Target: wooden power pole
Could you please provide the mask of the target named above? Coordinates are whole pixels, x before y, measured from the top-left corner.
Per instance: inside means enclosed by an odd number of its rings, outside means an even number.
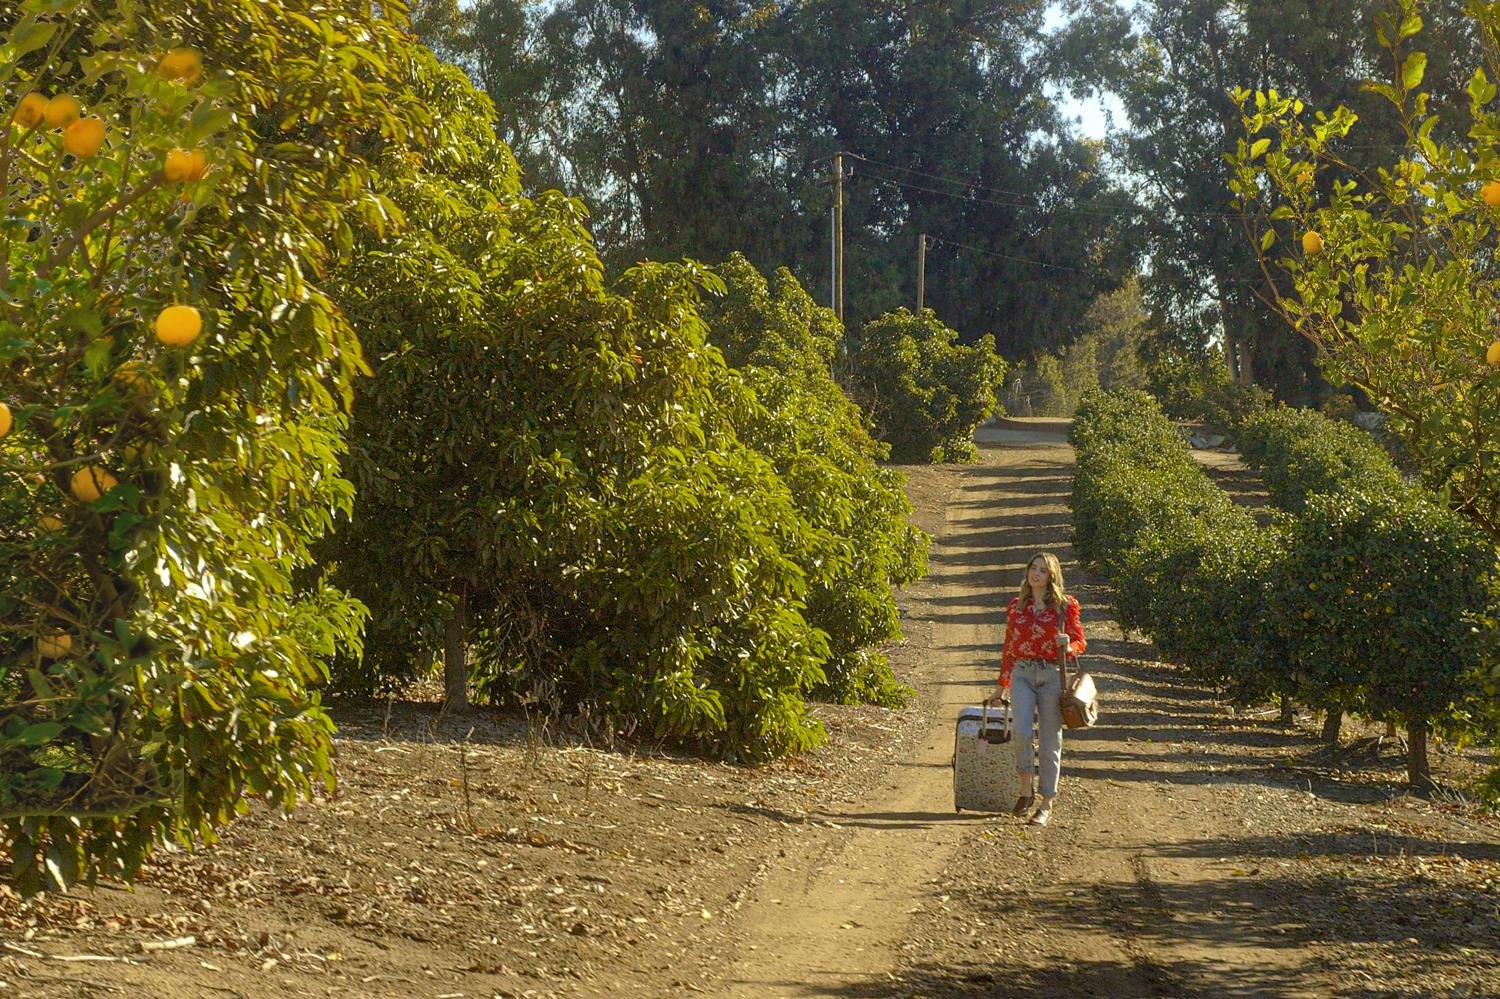
[[[835,153],[834,160],[835,203],[834,236],[834,296],[836,317],[842,325],[844,319],[844,289],[843,212],[844,205],[843,184],[842,153]]]
[[[927,245],[927,237],[923,234],[919,236],[917,268],[917,306],[916,311],[919,318],[923,314],[925,295],[925,257]]]

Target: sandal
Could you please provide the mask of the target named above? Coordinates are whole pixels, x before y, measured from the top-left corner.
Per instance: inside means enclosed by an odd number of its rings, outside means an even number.
[[[1043,804],[1031,817],[1028,824],[1039,827],[1045,827],[1050,819],[1051,811],[1051,807]]]
[[[1019,797],[1011,813],[1017,817],[1023,817],[1030,811],[1035,799],[1034,795]]]

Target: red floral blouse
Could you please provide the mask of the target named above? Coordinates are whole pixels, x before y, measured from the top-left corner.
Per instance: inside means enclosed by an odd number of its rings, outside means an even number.
[[[1055,662],[1057,658],[1058,612],[1054,609],[1045,607],[1038,611],[1030,601],[1023,609],[1019,596],[1012,599],[1007,610],[1006,630],[1001,659],[999,685],[1008,689],[1016,660],[1039,659]],[[1070,641],[1069,655],[1082,655],[1087,645],[1081,626],[1080,606],[1076,598],[1068,595],[1065,600],[1065,619],[1062,626]]]

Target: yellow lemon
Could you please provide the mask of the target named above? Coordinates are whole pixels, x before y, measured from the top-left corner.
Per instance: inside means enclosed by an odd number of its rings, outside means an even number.
[[[202,327],[201,315],[195,307],[187,305],[173,305],[162,310],[155,321],[155,332],[158,340],[169,346],[183,346],[192,342],[200,334]]]
[[[1323,251],[1324,245],[1323,237],[1316,231],[1308,231],[1302,237],[1302,244],[1304,251],[1307,255],[1315,255]]]
[[[65,522],[59,517],[55,515],[47,514],[38,519],[37,526],[42,530],[49,533],[54,533],[65,529]]]
[[[55,96],[47,101],[43,109],[43,117],[47,124],[54,128],[63,128],[79,120],[81,113],[80,103],[74,97],[65,94]]]
[[[205,154],[199,149],[187,150],[175,148],[167,153],[162,171],[164,179],[171,183],[186,183],[201,180],[207,169],[207,159]]]
[[[166,53],[157,66],[157,74],[165,78],[179,80],[190,83],[196,81],[202,70],[202,57],[198,51],[190,47],[177,47]]]
[[[78,119],[66,128],[63,138],[63,147],[70,154],[80,159],[89,158],[97,154],[103,143],[105,136],[105,123],[98,116]]]
[[[1493,367],[1500,366],[1500,340],[1496,340],[1490,344],[1486,352],[1486,360],[1487,364]]]
[[[33,92],[25,95],[19,103],[13,115],[13,121],[25,128],[31,128],[42,122],[47,101],[40,93]]]
[[[1500,207],[1500,181],[1492,180],[1483,185],[1481,189],[1481,196],[1486,205],[1493,207]]]
[[[94,502],[119,484],[117,479],[108,471],[98,466],[84,466],[73,474],[70,481],[71,492],[78,501],[86,504]]]
[[[7,404],[0,402],[0,437],[4,437],[9,433],[13,426],[13,419],[11,411]]]
[[[39,636],[36,641],[36,648],[41,655],[46,658],[60,658],[68,654],[72,647],[72,637],[64,632],[56,632],[51,634]]]

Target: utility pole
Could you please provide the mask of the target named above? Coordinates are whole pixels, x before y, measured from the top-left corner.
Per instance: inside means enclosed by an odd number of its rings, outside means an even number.
[[[842,152],[834,154],[835,208],[834,233],[834,307],[837,318],[842,325],[844,319],[844,270],[843,247],[843,183]]]
[[[923,233],[919,238],[917,273],[917,312],[918,318],[922,315],[924,307],[925,291],[925,259],[927,244],[927,237]]]
[[[836,206],[830,206],[830,285],[829,290],[830,294],[829,305],[830,309],[837,312],[838,306],[838,299],[837,290],[838,286],[837,273],[838,264],[837,245],[837,222],[838,210]]]

